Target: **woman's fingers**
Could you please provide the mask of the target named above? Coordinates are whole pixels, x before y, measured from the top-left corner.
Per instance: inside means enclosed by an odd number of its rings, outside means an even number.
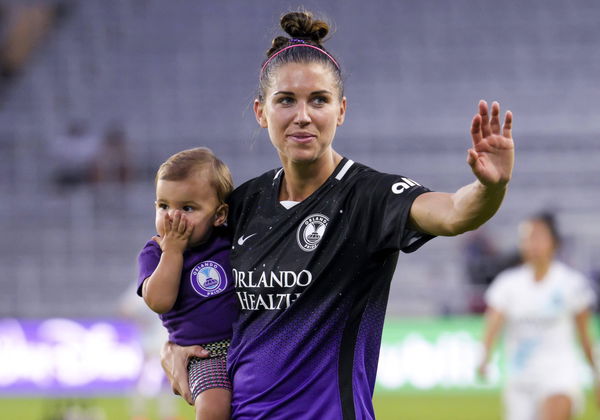
[[[488,107],[486,100],[480,100],[479,105],[479,113],[481,117],[481,130],[483,138],[488,137],[491,133],[491,129],[489,120]]]
[[[503,130],[503,136],[508,138],[512,138],[512,122],[513,118],[512,113],[510,110],[506,112],[504,121]]]
[[[471,134],[472,138],[473,146],[475,146],[482,140],[481,123],[481,116],[477,113],[473,118],[471,128]]]
[[[494,101],[492,104],[491,115],[490,125],[492,133],[498,135],[500,134],[500,119],[499,121],[500,106],[498,102]]]
[[[180,395],[189,405],[194,405],[191,391],[189,387],[189,380],[187,372],[187,365],[184,373],[182,369],[177,369],[173,372],[172,381],[172,390],[175,395]]]
[[[500,118],[500,102],[494,101],[491,106],[491,110],[488,110],[488,106],[486,101],[480,100],[478,107],[479,107],[479,111],[472,120],[471,129],[471,133],[474,146],[477,146],[481,140],[495,136],[502,136],[511,139],[512,137],[512,124],[513,118],[511,110],[506,112],[503,125],[501,127]],[[487,112],[490,111],[491,115]]]
[[[194,405],[193,396],[189,387],[189,379],[187,367],[192,357],[203,358],[208,358],[210,353],[201,346],[197,345],[196,346],[182,347],[185,358],[185,365],[179,364],[179,369],[176,370],[175,381],[178,384],[177,387],[180,394],[190,405]]]
[[[190,405],[194,404],[189,386],[189,381],[187,367],[191,357],[205,358],[209,356],[209,352],[205,350],[202,346],[191,346],[187,347],[179,346],[173,343],[166,342],[161,349],[161,364],[171,384],[174,393],[183,397]]]
[[[476,151],[472,148],[471,148],[469,149],[468,150],[467,158],[467,162],[472,168],[475,164],[478,156]]]

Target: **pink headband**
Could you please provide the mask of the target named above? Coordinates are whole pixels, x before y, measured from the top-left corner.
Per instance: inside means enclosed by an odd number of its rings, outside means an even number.
[[[315,46],[303,43],[297,43],[299,44],[294,44],[286,47],[280,50],[274,54],[270,57],[268,59],[264,64],[261,69],[261,75],[267,66],[276,56],[285,51],[292,48],[297,47],[307,47],[312,48],[322,53],[328,57],[335,65],[339,71],[340,67],[334,58],[328,53],[322,49]]]

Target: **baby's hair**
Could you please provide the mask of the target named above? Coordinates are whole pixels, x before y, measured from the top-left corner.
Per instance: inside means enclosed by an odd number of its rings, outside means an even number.
[[[323,46],[324,39],[330,31],[330,25],[323,20],[315,19],[312,13],[304,10],[283,14],[280,23],[281,28],[291,37],[279,36],[273,39],[271,47],[267,50],[267,59],[262,63],[260,76],[258,100],[263,102],[268,87],[275,69],[286,63],[320,63],[328,67],[335,77],[339,93],[339,98],[343,97],[343,83],[341,71],[337,60]]]
[[[211,150],[205,147],[200,147],[182,151],[175,154],[168,158],[159,168],[157,172],[155,181],[163,180],[168,181],[179,181],[184,180],[193,174],[207,168],[211,176],[211,183],[215,190],[220,203],[225,203],[226,199],[233,189],[233,183],[231,174],[227,166],[219,159],[215,156]]]

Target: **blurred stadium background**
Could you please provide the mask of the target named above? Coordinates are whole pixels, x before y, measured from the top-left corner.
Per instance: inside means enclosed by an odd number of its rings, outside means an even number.
[[[279,164],[266,135],[257,128],[251,107],[261,61],[278,28],[279,15],[300,5],[292,2],[270,1],[53,0],[6,0],[0,6],[0,190],[4,198],[0,208],[3,236],[0,242],[0,419],[126,419],[135,414],[135,397],[142,365],[149,330],[132,309],[136,254],[153,232],[153,175],[159,163],[177,150],[206,144],[229,165],[238,184]],[[432,189],[451,192],[473,179],[465,160],[470,141],[468,129],[479,99],[496,100],[515,114],[516,167],[510,191],[501,210],[482,230],[461,237],[436,239],[415,254],[401,257],[391,292],[375,402],[379,419],[500,419],[501,368],[484,384],[475,379],[482,306],[481,295],[496,271],[514,260],[518,221],[537,210],[555,210],[566,239],[562,258],[597,282],[600,278],[600,5],[597,0],[468,1],[425,0],[418,2],[335,0],[326,2],[306,0],[300,4],[329,18],[337,28],[327,46],[340,60],[346,74],[347,120],[338,132],[335,147],[341,153],[380,170],[407,175]],[[192,418],[192,410],[167,394],[151,407],[171,407],[182,418]],[[585,420],[598,413],[589,400]],[[159,418],[160,408],[151,408],[149,418]]]

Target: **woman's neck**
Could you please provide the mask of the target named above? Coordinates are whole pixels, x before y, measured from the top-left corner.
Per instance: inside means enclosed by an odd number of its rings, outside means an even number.
[[[530,263],[534,273],[534,279],[537,283],[543,280],[547,274],[549,270],[553,260],[549,259],[550,260],[541,260]]]
[[[282,162],[284,174],[279,195],[279,201],[287,200],[300,202],[308,197],[322,185],[326,182],[342,159],[342,156],[332,149],[331,152],[326,154],[319,159],[312,162],[293,162],[281,158]]]

